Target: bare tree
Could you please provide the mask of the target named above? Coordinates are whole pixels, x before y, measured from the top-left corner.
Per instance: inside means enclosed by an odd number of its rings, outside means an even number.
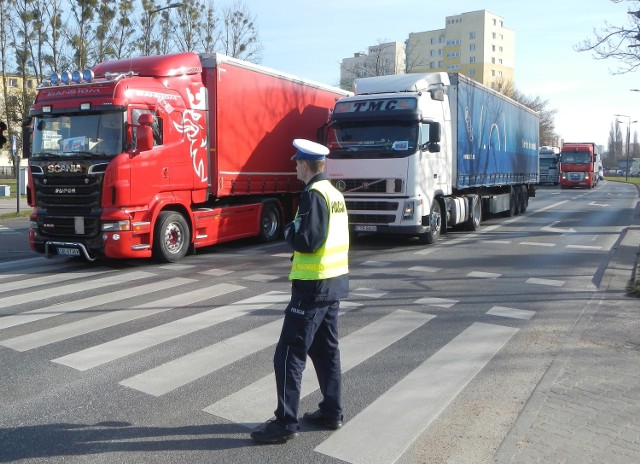
[[[616,121],[611,123],[608,141],[608,155],[612,158],[609,162],[610,165],[615,165],[618,160],[622,159],[623,155],[623,137],[622,132],[620,128],[620,124]]]
[[[341,77],[340,86],[344,89],[349,90],[353,90],[353,84],[354,80],[360,78],[399,74],[404,74],[406,69],[405,56],[405,52],[404,48],[398,49],[397,43],[393,42],[378,40],[378,45],[369,47],[368,53],[357,53],[354,57],[345,59],[341,62]]]
[[[554,119],[558,109],[549,108],[549,101],[543,99],[539,96],[526,95],[515,87],[513,81],[505,80],[502,82],[498,82],[500,85],[497,91],[523,105],[539,114],[539,144],[542,146],[546,145],[550,146],[554,146],[558,138],[558,134],[555,131],[555,123]]]
[[[236,0],[232,7],[225,7],[223,15],[223,30],[221,36],[221,44],[222,52],[229,56],[256,63],[261,61],[263,48],[259,40],[258,31],[255,21],[255,16],[251,15],[245,4],[241,0]]]
[[[220,21],[217,17],[213,1],[211,0],[206,9],[206,19],[201,23],[202,31],[201,37],[203,50],[205,52],[211,53],[215,51],[221,39],[221,35],[219,28]]]
[[[94,29],[95,27],[93,22],[96,12],[98,4],[98,0],[75,0],[72,4],[71,11],[74,22],[73,28],[70,32],[70,37],[74,50],[74,69],[84,69],[95,64],[90,62],[90,47],[95,37]]]
[[[573,47],[577,52],[592,52],[594,58],[599,60],[610,59],[618,61],[619,67],[611,73],[616,74],[621,74],[634,71],[640,66],[640,34],[640,0],[610,0],[614,3],[620,3],[627,2],[631,4],[626,24],[616,25],[605,22],[603,27],[593,29],[593,38],[587,39]]]
[[[178,47],[181,51],[193,51],[197,49],[198,43],[201,43],[201,35],[204,28],[201,18],[201,12],[205,9],[204,5],[201,1],[197,0],[196,1],[183,3],[183,7],[181,7],[178,14],[179,18],[177,22],[177,33],[175,35]]]
[[[134,10],[133,0],[120,0],[117,6],[117,23],[113,35],[113,56],[116,60],[128,57],[132,55],[137,47],[135,42],[130,41],[130,37],[135,37],[135,28],[131,18],[133,14]]]

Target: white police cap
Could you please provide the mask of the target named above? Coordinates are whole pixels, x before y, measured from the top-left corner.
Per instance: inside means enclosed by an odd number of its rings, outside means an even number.
[[[323,145],[306,139],[293,139],[293,145],[297,150],[296,154],[290,160],[324,160],[325,156],[329,154],[329,149]]]

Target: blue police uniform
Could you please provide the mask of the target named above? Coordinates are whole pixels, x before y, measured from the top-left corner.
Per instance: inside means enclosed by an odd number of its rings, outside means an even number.
[[[310,180],[301,194],[296,219],[285,227],[285,238],[294,251],[291,276],[291,299],[286,309],[281,334],[274,355],[274,368],[276,380],[278,404],[274,413],[276,418],[271,427],[283,430],[283,442],[294,436],[299,429],[298,410],[302,375],[308,355],[313,361],[323,398],[319,405],[319,414],[331,424],[341,424],[342,416],[341,391],[341,372],[337,322],[340,300],[348,295],[348,271],[347,267],[348,231],[344,201],[341,194],[330,185],[325,174],[319,172]],[[298,151],[292,159],[323,159],[327,149],[320,145],[297,139],[294,143]],[[251,437],[262,442],[272,442],[268,423],[266,432],[254,432]],[[333,268],[324,259],[327,254],[335,256],[334,262],[341,263]],[[340,209],[327,202],[329,196],[338,202],[343,202]],[[338,220],[336,210],[345,215]],[[315,252],[318,266],[313,265]],[[313,279],[313,275],[329,277]],[[302,264],[296,267],[299,257]],[[325,151],[316,149],[316,145]]]

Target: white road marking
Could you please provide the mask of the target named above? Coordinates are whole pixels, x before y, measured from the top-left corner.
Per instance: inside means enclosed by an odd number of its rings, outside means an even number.
[[[525,282],[528,283],[533,284],[544,285],[560,287],[564,285],[566,281],[548,279],[530,278]]]
[[[535,315],[535,311],[517,309],[513,308],[498,306],[493,306],[486,314],[509,318],[528,320]]]
[[[501,276],[502,274],[493,273],[480,271],[473,271],[469,273],[468,272],[467,277],[476,278],[495,279]]]
[[[289,295],[285,295],[281,292],[270,292],[225,306],[216,308],[146,330],[55,359],[54,362],[83,371],[177,338],[221,323],[277,303],[281,303],[289,299]],[[227,284],[220,284],[215,286],[191,292],[192,301],[188,301],[189,294],[177,295],[178,299],[177,304],[181,306],[210,299],[216,296],[244,288],[235,285]]]
[[[236,289],[226,287],[222,284],[219,289],[211,287],[186,293],[180,293],[163,299],[162,302],[154,301],[140,305],[130,309],[115,310],[101,315],[58,326],[43,330],[2,342],[3,345],[10,347],[19,351],[24,351],[100,330],[120,324],[166,311],[210,298],[217,290],[224,294]],[[240,289],[244,287],[236,287]]]
[[[376,321],[354,332],[340,340],[341,360],[341,365],[343,373],[363,362],[423,325],[436,316],[428,314],[399,310]],[[271,417],[276,406],[275,401],[275,375],[271,374],[235,393],[226,397],[204,409],[208,413],[251,428]],[[319,389],[317,378],[312,369],[306,369],[302,378],[301,393],[301,399]]]
[[[528,242],[524,241],[526,242],[520,242],[519,245],[535,246],[544,247],[553,247],[557,245],[553,243],[535,242]]]
[[[174,286],[173,281],[165,281],[152,283],[110,293],[108,299],[102,294],[82,299],[70,301],[12,315],[0,318],[0,329],[7,328],[59,315],[65,313],[83,310],[108,303],[113,303],[120,300],[150,293]],[[130,282],[151,277],[156,275],[151,273],[143,272],[132,272],[127,274],[121,274],[107,277],[110,285],[116,285],[125,282]],[[175,285],[185,284],[196,280],[184,279],[179,279]]]
[[[440,268],[424,266],[415,266],[408,269],[411,271],[419,272],[432,273],[438,272],[442,269]]]
[[[414,301],[414,304],[424,305],[429,306],[433,306],[445,308],[449,308],[458,303],[458,300],[454,300],[442,298],[432,297],[425,297]]]
[[[383,464],[394,463],[473,378],[512,337],[519,329],[489,324],[474,323],[357,415],[317,447],[314,451],[354,464]]]

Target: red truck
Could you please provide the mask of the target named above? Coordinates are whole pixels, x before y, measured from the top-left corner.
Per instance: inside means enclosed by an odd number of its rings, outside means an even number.
[[[296,177],[292,144],[294,138],[318,139],[337,98],[349,94],[342,90],[296,77],[219,54],[178,53],[170,55],[141,57],[105,62],[88,71],[55,75],[37,89],[36,99],[23,126],[24,153],[29,157],[28,203],[35,208],[31,216],[30,248],[46,255],[80,256],[92,261],[98,257],[117,258],[153,258],[166,262],[175,262],[194,249],[255,235],[265,242],[279,238],[284,223],[292,218],[302,184]]]
[[[586,142],[584,143],[564,143],[560,153],[560,185],[562,189],[571,187],[594,188],[599,180],[599,173],[600,155],[596,143]]]

